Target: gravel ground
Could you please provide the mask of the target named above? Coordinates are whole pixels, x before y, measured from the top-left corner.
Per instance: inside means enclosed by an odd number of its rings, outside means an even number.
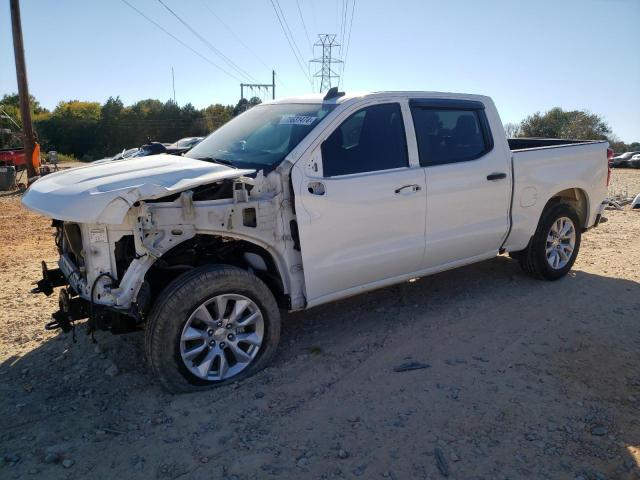
[[[0,197],[0,282],[0,478],[168,478],[247,479],[260,478],[472,479],[541,478],[574,479],[639,479],[640,471],[640,211],[608,211],[609,222],[586,234],[574,271],[556,283],[534,281],[521,272],[516,263],[506,256],[285,317],[282,342],[272,366],[245,382],[198,394],[170,396],[157,387],[144,362],[141,334],[117,337],[102,332],[93,345],[80,324],[75,344],[69,336],[42,330],[57,300],[27,294],[39,272],[38,260],[56,261],[48,220],[21,209],[17,195]],[[640,192],[640,171],[614,171],[613,188]],[[408,362],[420,362],[424,368],[400,373],[392,369]]]

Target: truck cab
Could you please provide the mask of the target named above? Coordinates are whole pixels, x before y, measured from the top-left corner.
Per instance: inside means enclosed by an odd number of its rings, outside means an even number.
[[[491,99],[469,95],[388,93],[370,96],[362,101],[353,101],[342,110],[310,146],[305,160],[296,163],[292,171],[305,272],[307,301],[313,305],[351,293],[386,284],[419,271],[426,273],[496,256],[508,231],[511,188],[510,152],[503,133],[495,139],[490,125],[501,125]],[[340,231],[340,235],[325,236],[327,231]]]

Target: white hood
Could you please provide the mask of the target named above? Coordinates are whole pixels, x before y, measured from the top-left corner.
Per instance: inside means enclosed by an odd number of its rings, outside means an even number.
[[[253,173],[253,170],[241,170],[219,164],[173,155],[163,154],[109,162],[81,167],[46,175],[31,185],[21,201],[25,207],[55,219],[83,223],[96,223],[117,224],[122,223],[127,212],[136,201],[159,198],[198,186]]]

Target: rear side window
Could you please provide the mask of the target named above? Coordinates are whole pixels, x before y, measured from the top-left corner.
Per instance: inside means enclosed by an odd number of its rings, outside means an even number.
[[[493,145],[483,109],[464,109],[440,107],[428,107],[412,104],[411,109],[417,140],[421,166],[430,166],[467,161],[477,159],[492,149]]]
[[[353,114],[344,121],[322,144],[322,151],[323,173],[327,177],[391,169],[408,166],[408,159],[405,132],[400,105],[396,103],[391,103],[367,107]]]

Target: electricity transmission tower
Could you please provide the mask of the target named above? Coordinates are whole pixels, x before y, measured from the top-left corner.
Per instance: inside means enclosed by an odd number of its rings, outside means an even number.
[[[319,40],[314,44],[314,48],[317,47],[321,48],[322,55],[309,61],[312,63],[320,63],[320,69],[314,74],[314,78],[320,78],[320,93],[327,91],[332,87],[332,79],[339,79],[340,76],[333,70],[332,65],[342,63],[342,60],[332,57],[332,51],[341,45],[336,42],[336,34],[318,34]]]

